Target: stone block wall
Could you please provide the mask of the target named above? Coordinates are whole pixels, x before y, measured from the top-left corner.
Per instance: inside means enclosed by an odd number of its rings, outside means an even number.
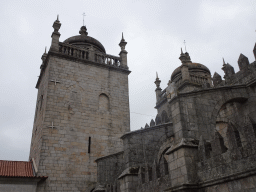
[[[167,128],[172,126],[172,123],[167,123],[162,125],[158,125],[148,128],[131,132],[122,136],[123,141],[124,145],[124,158],[125,168],[136,166],[141,166],[147,164],[153,164],[153,162],[157,156],[160,148],[162,144],[167,138],[172,136],[168,132],[172,132],[172,128],[169,129]]]
[[[30,158],[35,158],[35,154],[40,154],[39,165],[38,167],[39,171],[38,175],[47,175],[48,177],[45,183],[39,185],[37,191],[90,191],[95,187],[97,171],[95,160],[103,156],[124,150],[120,137],[129,130],[129,123],[130,119],[129,114],[128,77],[129,71],[125,70],[116,70],[109,67],[101,67],[96,64],[83,62],[74,59],[64,58],[59,54],[48,52],[47,64],[43,76],[39,85],[39,92],[43,91],[43,86],[47,91],[45,94],[45,99],[44,118],[40,120],[38,116],[35,121],[40,123],[42,128],[41,142],[37,137],[33,137],[31,146],[35,149],[31,151]],[[55,84],[54,80],[59,81]]]
[[[42,143],[44,132],[43,134],[45,126],[44,121],[46,109],[48,88],[49,78],[49,68],[50,67],[46,68],[44,73],[43,74],[41,70],[41,83],[38,88],[38,91],[36,105],[34,120],[31,143],[30,148],[30,152],[29,159],[30,161],[33,157],[35,160],[37,168],[39,165],[41,150],[43,146],[42,147]]]

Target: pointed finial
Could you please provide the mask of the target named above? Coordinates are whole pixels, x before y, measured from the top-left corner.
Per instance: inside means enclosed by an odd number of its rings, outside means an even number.
[[[59,21],[59,15],[57,15],[57,20],[55,21]]]
[[[158,73],[156,71],[156,79],[158,79]]]
[[[119,46],[120,46],[122,51],[125,50],[125,47],[127,43],[124,38],[123,35],[123,31],[122,33],[122,38],[119,44]]]
[[[224,58],[223,59],[223,65],[225,65],[226,64]]]
[[[46,53],[47,47],[45,47],[45,55]]]
[[[181,47],[181,54],[183,54],[183,51]]]

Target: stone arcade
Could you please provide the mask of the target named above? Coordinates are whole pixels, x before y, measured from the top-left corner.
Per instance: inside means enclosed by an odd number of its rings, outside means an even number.
[[[189,53],[181,51],[180,57],[181,65],[173,71],[167,87],[162,90],[160,85],[161,81],[158,76],[155,81],[156,87],[156,104],[157,114],[156,118],[139,130],[130,131],[128,81],[129,69],[127,63],[126,43],[123,36],[119,44],[121,51],[118,56],[108,55],[101,43],[88,35],[86,27],[82,26],[78,36],[70,37],[63,42],[59,42],[61,22],[57,19],[53,25],[52,41],[50,50],[42,55],[42,62],[40,75],[36,86],[38,93],[29,160],[33,168],[33,177],[39,178],[36,187],[36,192],[55,192],[59,191],[86,192],[175,192],[211,192],[256,191],[256,61],[250,63],[247,57],[242,54],[238,58],[239,71],[235,73],[234,68],[223,60],[224,79],[216,72],[212,78],[210,70],[206,66],[199,63],[192,62]],[[256,43],[253,52],[256,59]]]

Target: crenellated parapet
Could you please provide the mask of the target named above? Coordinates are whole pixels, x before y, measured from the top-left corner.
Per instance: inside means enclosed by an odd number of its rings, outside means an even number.
[[[212,80],[213,80],[214,87],[220,87],[228,85],[236,85],[245,84],[255,79],[256,71],[256,63],[255,61],[251,63],[250,63],[248,58],[245,55],[241,54],[239,55],[238,61],[239,71],[235,73],[233,66],[228,63],[225,63],[224,58],[223,61],[223,65],[222,70],[225,72],[224,79],[223,81],[221,77],[218,73],[215,73]],[[255,52],[255,47],[254,49],[254,54]]]

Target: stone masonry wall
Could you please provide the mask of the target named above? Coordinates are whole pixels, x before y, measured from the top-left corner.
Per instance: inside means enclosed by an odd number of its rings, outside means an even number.
[[[42,132],[42,148],[40,152],[39,175],[47,175],[48,178],[45,183],[40,184],[37,191],[89,191],[95,186],[97,170],[95,159],[113,153],[120,151],[123,149],[120,137],[129,130],[129,109],[128,86],[128,73],[107,68],[98,67],[94,64],[88,64],[62,58],[50,54],[47,68],[45,72],[49,74],[49,78],[45,81],[49,82],[49,85],[42,81],[40,85],[47,86],[47,101]],[[104,99],[102,103],[100,98],[103,93]],[[60,82],[56,84],[50,80],[56,80]],[[36,139],[32,146],[37,146]],[[54,127],[50,129],[52,122]],[[33,153],[30,154],[32,159]]]
[[[43,75],[42,73],[42,80],[38,90],[36,105],[35,113],[34,122],[32,133],[32,137],[31,142],[29,159],[31,160],[33,157],[35,160],[37,168],[39,166],[40,156],[42,146],[42,142],[43,130],[45,126],[44,123],[45,113],[46,109],[47,97],[48,88],[49,72],[49,67],[47,67],[44,73]]]

